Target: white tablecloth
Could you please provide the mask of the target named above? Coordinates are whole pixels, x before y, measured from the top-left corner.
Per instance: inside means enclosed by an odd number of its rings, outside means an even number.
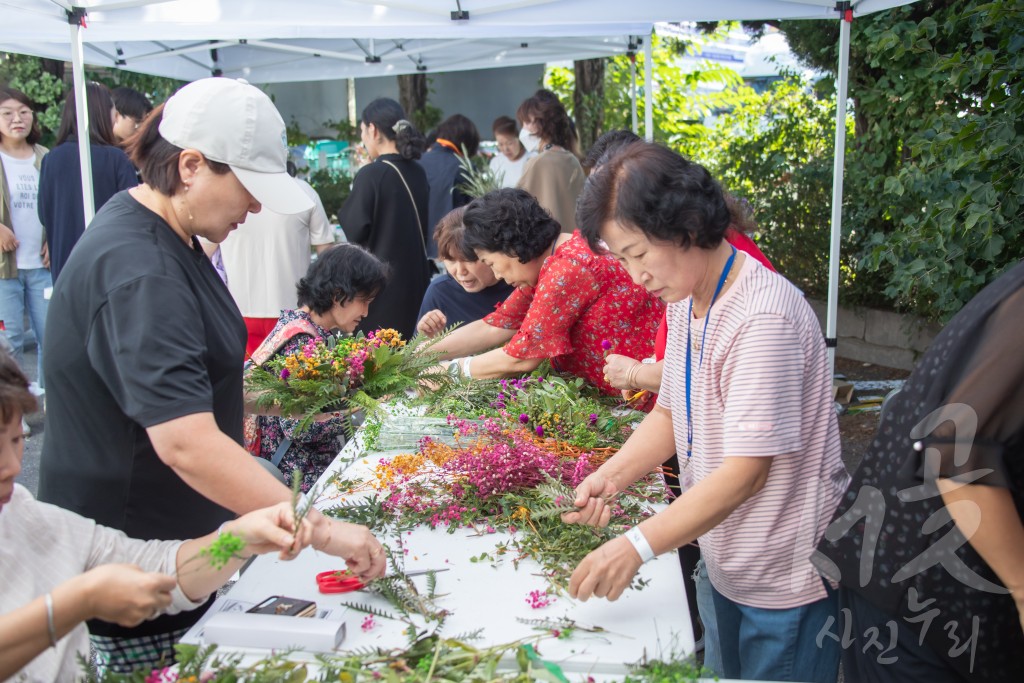
[[[507,537],[502,534],[478,534],[463,528],[450,535],[446,530],[421,527],[402,535],[406,571],[429,568],[449,570],[437,574],[438,605],[452,612],[441,634],[454,638],[483,628],[479,645],[494,645],[513,641],[539,632],[521,620],[572,618],[579,626],[604,628],[602,634],[577,630],[570,639],[544,640],[538,648],[542,657],[569,672],[621,674],[625,666],[647,658],[679,657],[693,653],[694,642],[680,568],[675,552],[667,553],[643,566],[640,575],[651,583],[641,590],[629,590],[616,602],[593,598],[585,604],[563,595],[554,596],[552,605],[535,610],[528,603],[528,593],[549,587],[535,562],[523,559],[516,570],[508,554],[496,562],[469,562],[471,557],[487,553],[493,556],[496,545]],[[339,651],[372,647],[397,648],[407,644],[403,623],[378,617],[372,630],[360,628],[366,614],[340,606],[344,603],[368,604],[391,613],[394,609],[382,598],[363,592],[338,595],[319,594],[314,577],[317,572],[345,568],[341,560],[309,549],[292,562],[282,562],[274,555],[260,556],[210,611],[226,608],[240,609],[276,594],[316,601],[321,611],[347,622],[347,636]],[[336,507],[343,495],[327,483],[340,471],[348,479],[363,480],[380,458],[404,451],[366,453],[359,435],[347,444],[320,481],[317,509]],[[202,621],[187,633],[182,642],[202,643]],[[381,540],[393,547],[394,536],[385,536]],[[426,579],[415,579],[421,590],[425,590]],[[246,655],[268,654],[247,650]]]

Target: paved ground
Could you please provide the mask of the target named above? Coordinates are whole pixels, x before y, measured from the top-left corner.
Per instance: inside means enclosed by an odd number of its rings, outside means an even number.
[[[23,462],[23,470],[15,480],[24,486],[35,495],[38,485],[40,455],[44,438],[44,413],[41,411],[25,417],[31,430],[31,435],[26,439]],[[30,380],[36,381],[37,356],[35,346],[25,350],[24,368],[29,376]]]

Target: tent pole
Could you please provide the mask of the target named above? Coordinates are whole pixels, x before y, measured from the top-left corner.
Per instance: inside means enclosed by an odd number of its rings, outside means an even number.
[[[70,28],[71,48],[73,71],[73,84],[75,95],[79,152],[85,226],[90,224],[95,212],[94,205],[87,98],[84,71],[84,58],[81,31],[85,24],[86,10],[80,7],[74,7],[66,12]]]
[[[635,135],[638,131],[637,92],[636,67],[636,60],[635,51],[629,55],[630,59],[630,90],[631,112],[631,130]]]
[[[838,289],[842,227],[842,208],[845,150],[848,79],[851,26],[853,15],[850,2],[838,2],[836,8],[840,13],[840,32],[835,139],[834,146],[834,155],[831,233],[826,331],[826,342],[828,349],[830,371],[834,374],[837,339]]]
[[[652,143],[654,139],[653,120],[653,51],[652,47],[653,41],[653,31],[647,38],[644,44],[645,60],[644,68],[645,70],[645,140]]]

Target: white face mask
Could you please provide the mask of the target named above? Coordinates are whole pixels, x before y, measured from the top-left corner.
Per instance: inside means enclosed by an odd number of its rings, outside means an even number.
[[[527,153],[535,152],[540,147],[541,138],[535,134],[530,132],[525,127],[520,130],[519,139]]]

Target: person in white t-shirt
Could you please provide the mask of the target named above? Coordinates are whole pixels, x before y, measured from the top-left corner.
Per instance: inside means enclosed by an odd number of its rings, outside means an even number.
[[[0,318],[13,354],[19,365],[23,362],[24,324],[26,310],[38,344],[38,383],[42,387],[43,344],[47,306],[45,291],[52,286],[47,247],[43,227],[37,215],[37,201],[41,160],[48,150],[37,143],[41,135],[30,100],[24,93],[12,88],[0,88],[0,204]]]
[[[490,167],[495,176],[499,181],[500,187],[509,188],[516,187],[525,167],[526,163],[530,157],[520,141],[516,121],[509,116],[499,116],[492,125],[492,130],[497,142],[499,152],[490,160]]]
[[[229,290],[244,318],[248,333],[246,359],[259,346],[275,326],[282,311],[297,308],[296,285],[309,269],[312,248],[319,254],[334,244],[334,233],[322,204],[315,190],[306,181],[296,181],[315,204],[309,211],[293,215],[279,214],[266,209],[257,214],[249,214],[242,230],[233,231],[219,246]],[[294,166],[289,163],[289,171],[294,177]]]
[[[682,494],[669,507],[588,555],[575,570],[568,590],[573,597],[618,599],[644,561],[699,538],[713,593],[723,678],[834,683],[838,674],[839,643],[818,636],[830,618],[838,618],[837,594],[809,561],[850,480],[842,461],[826,346],[817,318],[797,288],[724,240],[731,217],[722,189],[704,168],[659,145],[640,142],[629,145],[589,177],[578,204],[578,220],[592,250],[608,250],[626,267],[634,281],[669,304],[666,358],[658,402],[620,451],[577,487],[576,511],[562,515],[565,522],[607,525],[611,512],[609,500],[676,452],[680,461]]]

